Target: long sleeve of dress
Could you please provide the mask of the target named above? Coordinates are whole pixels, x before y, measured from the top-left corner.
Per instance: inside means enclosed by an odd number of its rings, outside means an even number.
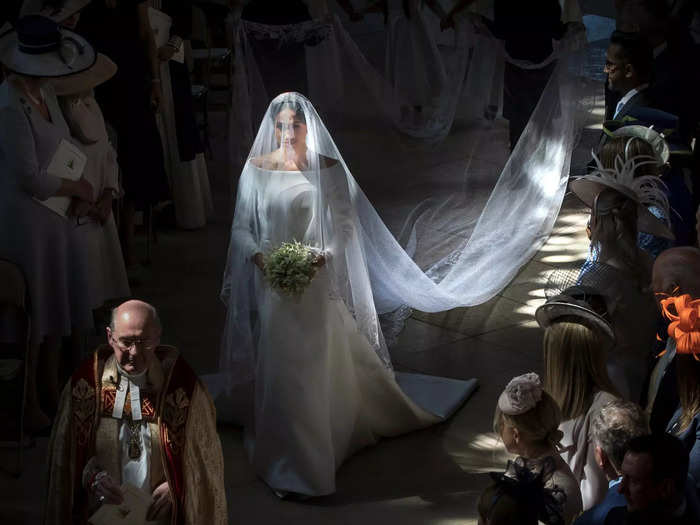
[[[325,187],[324,194],[331,213],[333,232],[328,244],[327,249],[332,255],[339,252],[353,236],[355,229],[354,211],[351,201],[347,180],[343,169],[332,169],[324,179]]]
[[[40,166],[37,157],[32,130],[28,120],[21,110],[11,107],[0,108],[0,144],[5,158],[6,168],[18,181],[23,191],[40,200],[44,200],[54,195],[59,189],[61,185],[61,178],[47,174],[45,166]]]

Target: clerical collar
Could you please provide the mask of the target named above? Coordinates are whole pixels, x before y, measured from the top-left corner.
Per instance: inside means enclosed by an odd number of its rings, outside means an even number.
[[[137,374],[130,375],[122,369],[118,362],[115,363],[120,374],[120,381],[118,386],[113,410],[112,417],[116,419],[122,419],[124,406],[126,400],[127,390],[130,395],[131,417],[133,422],[142,420],[140,390],[146,385],[147,377],[147,369]]]
[[[146,386],[148,379],[148,369],[143,370],[143,371],[136,374],[130,374],[123,369],[117,361],[116,366],[120,376],[125,377],[132,383],[137,384],[140,388],[144,388]]]

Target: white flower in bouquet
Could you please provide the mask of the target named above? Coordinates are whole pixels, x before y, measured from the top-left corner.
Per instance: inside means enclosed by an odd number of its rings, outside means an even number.
[[[295,297],[301,296],[312,280],[317,270],[318,254],[316,248],[295,241],[283,243],[264,258],[264,275],[269,284],[283,294],[288,296]]]

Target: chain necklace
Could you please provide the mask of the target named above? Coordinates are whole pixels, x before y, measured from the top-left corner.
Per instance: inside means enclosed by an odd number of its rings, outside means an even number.
[[[128,426],[130,434],[128,445],[128,452],[130,459],[135,460],[139,459],[142,452],[140,435],[141,433],[141,426],[139,421],[134,421],[129,415]]]

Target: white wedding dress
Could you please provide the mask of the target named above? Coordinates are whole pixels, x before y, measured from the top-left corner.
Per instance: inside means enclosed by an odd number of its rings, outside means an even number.
[[[258,270],[255,274],[260,330],[255,367],[254,424],[246,429],[246,446],[251,461],[259,475],[275,490],[310,495],[325,495],[335,492],[335,471],[343,460],[362,447],[375,443],[380,436],[393,436],[440,422],[440,418],[421,409],[404,394],[395,380],[392,370],[385,366],[364,335],[359,332],[354,318],[334,289],[326,267],[319,271],[309,287],[299,299],[291,299],[281,295],[267,284]],[[253,177],[267,179],[256,196],[259,213],[264,217],[259,237],[261,242],[256,242],[252,232],[235,231],[240,244],[261,252],[293,239],[316,246],[314,218],[316,189],[300,171],[270,171],[252,167]],[[340,163],[319,171],[324,178],[345,177]],[[337,222],[344,222],[344,217],[338,217],[346,208],[342,202],[328,202]]]

